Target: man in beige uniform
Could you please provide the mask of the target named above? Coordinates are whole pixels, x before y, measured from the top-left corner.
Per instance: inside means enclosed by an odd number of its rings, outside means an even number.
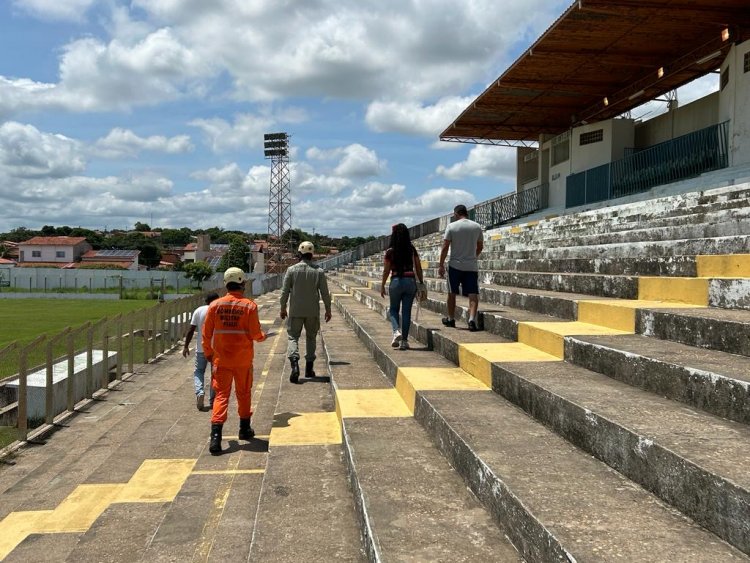
[[[322,299],[325,307],[325,322],[331,321],[331,300],[324,271],[312,262],[314,246],[310,241],[300,243],[298,250],[301,256],[301,261],[287,270],[284,278],[280,302],[280,319],[290,318],[287,324],[288,338],[288,346],[287,355],[291,364],[290,382],[298,383],[300,373],[299,366],[299,339],[303,326],[306,334],[306,362],[305,377],[311,378],[316,376],[313,367],[316,357],[316,340],[320,325],[320,311],[319,300]],[[290,316],[287,312],[288,300],[290,304]]]

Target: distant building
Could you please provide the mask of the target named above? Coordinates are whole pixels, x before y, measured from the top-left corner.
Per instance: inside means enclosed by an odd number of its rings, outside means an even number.
[[[139,270],[138,259],[141,251],[136,250],[91,250],[82,255],[80,264],[75,264],[73,267],[79,268],[87,266],[96,265],[123,268],[129,270]]]
[[[54,237],[35,237],[19,244],[19,264],[48,265],[52,267],[58,267],[62,264],[66,264],[79,261],[84,254],[92,249],[91,245],[86,241],[85,237],[75,237],[58,236]]]
[[[229,249],[229,244],[210,244],[210,235],[202,234],[204,235],[197,235],[197,241],[186,245],[183,250],[183,254],[182,258],[184,263],[188,263],[202,261],[207,262],[215,270],[223,256]]]

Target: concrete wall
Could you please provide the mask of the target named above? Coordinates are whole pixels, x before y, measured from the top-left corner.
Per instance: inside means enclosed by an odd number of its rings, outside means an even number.
[[[539,166],[540,162],[538,149],[526,147],[516,147],[516,159],[517,181],[516,190],[519,191],[526,188],[535,186],[539,184]]]
[[[719,93],[715,92],[684,106],[675,109],[649,120],[636,125],[635,132],[635,145],[630,145],[639,148],[646,148],[701,129],[714,125],[723,120],[719,119]]]
[[[735,166],[750,163],[750,110],[750,72],[744,72],[744,58],[746,53],[750,52],[750,40],[741,44],[733,46],[720,68],[721,74],[728,70],[728,83],[719,93],[719,121],[729,120],[729,145],[730,149],[729,160],[729,166]]]
[[[19,247],[19,257],[23,256],[19,261],[26,262],[50,262],[69,263],[77,260],[83,254],[92,248],[88,243],[82,243],[75,246],[37,245],[23,245]],[[40,256],[33,256],[33,252],[38,252]],[[59,251],[63,256],[56,256]]]
[[[53,268],[16,268],[3,271],[8,273],[10,278],[10,287],[25,290],[44,290],[53,291],[58,288],[73,289],[79,289],[85,287],[89,289],[104,289],[119,288],[121,276],[124,289],[147,288],[152,284],[157,288],[161,286],[163,278],[165,286],[184,288],[189,286],[191,282],[182,272],[160,271],[97,270],[64,270]]]

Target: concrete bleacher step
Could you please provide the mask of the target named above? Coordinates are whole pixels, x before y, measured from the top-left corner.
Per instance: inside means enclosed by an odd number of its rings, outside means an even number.
[[[618,380],[730,420],[750,424],[750,358],[729,354],[725,352],[700,349],[682,344],[652,339],[641,335],[625,335],[616,337],[600,336],[569,337],[565,343],[565,359],[569,362]]]
[[[415,346],[408,353],[389,348],[390,327],[379,314],[351,298],[337,298],[336,303],[385,374],[413,401],[415,416],[527,560],[610,560],[645,561],[746,560],[745,556],[672,509],[601,462],[584,453],[501,397],[488,391],[463,391],[433,383],[445,369],[458,379],[469,376],[450,362]]]
[[[565,362],[515,363],[508,349],[504,354],[503,345],[477,350],[465,342],[492,342],[492,335],[472,334],[465,331],[441,331],[439,316],[425,310],[416,326],[416,334],[442,354],[479,378],[486,377],[491,366],[493,388],[580,447],[590,452],[644,486],[726,539],[746,550],[750,550],[750,530],[742,515],[744,506],[750,505],[750,482],[732,470],[750,460],[743,452],[750,444],[750,428],[713,417]],[[372,299],[367,302],[382,316],[387,312],[385,303]],[[709,499],[697,499],[688,493],[691,488],[706,491]],[[612,405],[609,398],[617,396],[617,405]],[[743,411],[750,405],[743,403],[737,407]],[[679,486],[670,481],[679,475]],[[657,453],[646,452],[654,444]],[[681,440],[684,435],[690,436],[692,440]],[[370,290],[356,290],[361,295]],[[509,364],[490,363],[503,361]]]
[[[750,422],[750,359],[739,354],[726,352],[726,348],[742,353],[747,342],[749,316],[744,312],[732,314],[743,317],[745,322],[740,324],[724,320],[714,324],[712,317],[713,311],[701,310],[701,317],[691,317],[696,311],[689,309],[654,310],[645,308],[635,311],[635,324],[647,333],[654,324],[648,320],[654,313],[669,319],[678,326],[686,319],[697,319],[700,323],[695,329],[696,334],[706,333],[699,347],[639,335],[597,336],[569,336],[564,339],[564,359],[584,367],[717,415],[740,422]],[[533,323],[565,320],[514,308],[496,309],[485,303],[479,313],[479,325],[483,330],[511,341],[518,341],[520,323]],[[353,290],[354,298],[385,315],[387,306],[378,295],[380,283],[374,283],[371,291]],[[447,314],[445,295],[433,294],[419,307],[443,315]],[[462,323],[468,319],[467,301],[460,297],[457,301],[457,319]],[[432,332],[416,323],[416,334],[424,341],[435,345]],[[579,312],[574,302],[564,318],[574,320]],[[333,278],[349,291],[353,286],[344,278]],[[618,301],[600,301],[604,304]]]
[[[658,305],[665,308],[653,308],[659,303],[641,304],[633,311],[634,321],[632,332],[656,338],[739,355],[750,356],[750,311],[692,307],[669,302]],[[591,295],[558,293],[550,291],[480,284],[480,297],[484,311],[480,310],[479,325],[484,325],[486,312],[497,317],[490,322],[503,324],[510,330],[517,330],[518,322],[533,322],[540,319],[524,316],[514,311],[497,311],[498,306],[547,315],[564,320],[577,320],[580,303],[593,301]],[[436,295],[445,294],[448,288],[444,279],[425,279],[432,296],[423,304],[425,308],[445,313],[445,305]],[[349,286],[364,286],[379,291],[381,280],[357,274],[338,273],[336,278]],[[603,305],[630,306],[615,299],[595,298],[595,303]],[[497,332],[508,338],[515,338],[512,334]]]
[[[535,258],[556,260],[567,259],[581,259],[645,257],[660,257],[676,255],[694,255],[739,254],[746,253],[750,245],[750,235],[738,235],[734,236],[642,242],[637,244],[618,242],[594,246],[584,245],[530,249],[507,250],[497,251],[489,247],[485,258],[490,259],[504,258],[523,259]]]
[[[340,315],[336,315],[325,333],[325,349],[335,391],[351,485],[359,518],[364,547],[370,561],[521,561],[520,556],[441,455],[424,430],[415,422],[406,406]]]

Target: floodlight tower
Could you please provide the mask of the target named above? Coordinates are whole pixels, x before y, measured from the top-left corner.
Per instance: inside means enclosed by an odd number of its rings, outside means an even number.
[[[291,228],[291,206],[289,160],[289,135],[284,132],[279,133],[269,133],[264,135],[264,157],[271,160],[269,211],[268,230],[269,244],[272,244],[273,237],[276,237],[276,243],[280,245],[282,235]]]

